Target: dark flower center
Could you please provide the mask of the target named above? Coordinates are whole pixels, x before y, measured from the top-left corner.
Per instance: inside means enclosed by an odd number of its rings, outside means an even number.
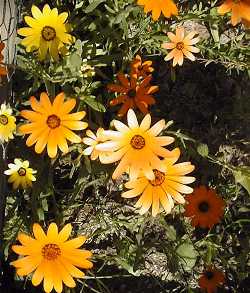
[[[162,172],[155,169],[153,170],[155,177],[155,179],[150,181],[150,184],[154,186],[156,186],[160,185],[164,182],[165,178],[165,174]]]
[[[200,203],[199,203],[198,207],[201,212],[205,213],[209,211],[210,207],[208,203],[209,202],[203,201]]]
[[[47,125],[52,129],[54,129],[60,126],[61,121],[59,117],[53,114],[54,115],[50,115],[47,119]]]
[[[206,271],[205,274],[204,274],[207,279],[210,280],[214,277],[214,273],[211,271]]]
[[[130,89],[127,94],[129,96],[127,97],[134,98],[136,95],[136,90],[132,89]]]
[[[134,136],[133,136],[130,142],[131,146],[135,149],[139,149],[138,150],[143,148],[145,145],[145,139],[140,135],[136,135]]]
[[[8,117],[5,115],[0,115],[0,123],[3,125],[7,125],[8,123]]]
[[[26,169],[22,167],[20,168],[19,168],[18,172],[19,176],[25,176],[26,174]]]
[[[183,42],[179,42],[176,44],[176,48],[179,50],[183,50],[184,48],[184,43]]]
[[[54,260],[59,256],[61,255],[61,251],[60,247],[56,244],[46,244],[42,249],[42,254],[45,259],[50,260]]]
[[[46,41],[53,41],[51,40],[55,39],[56,35],[56,32],[54,28],[50,26],[45,26],[42,30],[41,34],[42,34],[43,39]]]

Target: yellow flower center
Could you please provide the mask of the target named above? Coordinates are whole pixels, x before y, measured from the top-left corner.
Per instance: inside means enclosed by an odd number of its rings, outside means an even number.
[[[50,26],[45,26],[42,30],[41,34],[42,34],[43,39],[46,41],[53,41],[51,40],[55,39],[56,35],[56,32],[54,28]]]
[[[47,260],[54,260],[59,256],[61,255],[61,251],[60,247],[56,244],[46,244],[42,249],[42,253],[43,257]]]
[[[184,43],[183,42],[179,42],[176,44],[176,48],[179,50],[183,50],[184,48]]]
[[[131,146],[135,149],[139,149],[138,150],[143,148],[145,145],[145,139],[140,135],[136,135],[134,136],[133,136],[130,142]]]
[[[158,186],[162,184],[164,182],[165,178],[165,174],[162,172],[155,169],[153,170],[155,177],[155,179],[150,181],[150,184],[154,186]]]
[[[129,96],[127,97],[134,98],[136,95],[136,90],[132,89],[130,89],[127,94]]]
[[[59,117],[53,114],[54,115],[50,115],[47,119],[47,125],[52,129],[54,129],[60,126],[61,121]]]
[[[19,168],[18,172],[19,176],[25,176],[26,174],[26,169],[22,167],[20,168]]]
[[[8,117],[5,115],[0,115],[0,123],[3,125],[7,125],[8,123]]]
[[[210,207],[208,203],[209,202],[203,201],[199,203],[198,207],[200,211],[200,212],[205,213],[207,213],[209,211]]]

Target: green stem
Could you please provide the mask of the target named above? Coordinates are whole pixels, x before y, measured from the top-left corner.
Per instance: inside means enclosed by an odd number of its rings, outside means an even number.
[[[51,100],[55,97],[55,84],[52,82],[46,79],[44,79],[45,86],[48,94]]]

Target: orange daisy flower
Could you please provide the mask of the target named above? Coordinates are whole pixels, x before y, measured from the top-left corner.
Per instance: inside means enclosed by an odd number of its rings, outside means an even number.
[[[7,71],[4,65],[2,64],[4,57],[2,53],[2,52],[5,47],[5,45],[1,40],[0,45],[0,76],[4,76],[7,75]]]
[[[21,116],[29,120],[30,123],[20,126],[19,131],[23,134],[30,134],[26,142],[27,147],[35,144],[35,152],[39,154],[42,153],[47,144],[47,150],[49,157],[54,158],[57,154],[58,147],[64,153],[68,153],[68,147],[67,140],[68,140],[74,143],[81,143],[81,138],[70,130],[82,130],[86,128],[88,124],[86,122],[80,121],[86,115],[85,111],[70,113],[76,104],[76,99],[70,99],[64,102],[65,94],[61,93],[57,95],[52,104],[47,94],[44,91],[40,96],[40,103],[33,95],[30,99],[31,107],[34,111],[26,110],[21,111]]]
[[[171,42],[164,43],[162,44],[162,48],[167,49],[172,49],[164,59],[166,61],[173,59],[173,66],[176,66],[176,64],[182,65],[183,64],[184,56],[192,61],[196,60],[195,59],[195,56],[191,53],[198,53],[200,50],[194,46],[193,45],[199,42],[199,38],[197,37],[193,37],[198,34],[195,31],[191,32],[185,36],[185,34],[184,27],[177,27],[176,30],[176,35],[171,32],[166,33],[171,41]]]
[[[121,95],[114,99],[110,101],[110,105],[113,106],[120,104],[123,104],[121,108],[118,113],[118,116],[124,116],[130,108],[137,108],[144,114],[148,113],[148,106],[155,104],[155,98],[151,95],[159,90],[158,86],[150,86],[150,82],[153,76],[149,75],[138,84],[137,83],[137,79],[131,76],[130,75],[130,80],[122,73],[117,73],[117,77],[120,83],[120,84],[108,84],[108,90],[114,92],[121,94]]]
[[[223,14],[227,13],[231,11],[231,22],[233,26],[234,26],[239,23],[243,19],[250,21],[250,1],[248,0],[226,0],[222,5],[218,7],[218,12],[219,14]]]
[[[170,152],[172,156],[161,161],[166,167],[166,172],[162,172],[156,169],[153,170],[155,176],[155,180],[149,180],[146,176],[141,176],[135,180],[131,180],[125,184],[125,187],[131,189],[123,193],[121,197],[128,198],[133,198],[139,196],[141,196],[135,205],[135,207],[140,208],[139,214],[145,214],[149,209],[152,205],[152,216],[155,217],[160,211],[160,203],[168,215],[170,212],[174,205],[173,199],[180,204],[184,204],[185,200],[181,193],[186,194],[190,193],[194,190],[192,188],[186,185],[195,181],[195,178],[190,176],[184,176],[194,170],[194,166],[190,162],[186,162],[175,164],[180,156],[180,150],[181,149],[177,148]]]
[[[130,67],[131,65],[131,76],[136,79],[141,77],[145,78],[151,73],[155,70],[154,69],[152,66],[152,61],[149,60],[142,62],[141,56],[137,55],[136,56],[133,61],[132,60]]]
[[[223,272],[210,266],[203,272],[199,280],[199,285],[201,289],[208,293],[216,293],[218,287],[225,283],[225,276]]]
[[[154,21],[158,20],[162,12],[166,18],[170,18],[173,15],[178,15],[178,10],[176,4],[171,0],[153,0],[155,1],[149,0],[138,0],[138,5],[140,5],[144,6],[144,12],[147,13],[152,11],[152,18]]]
[[[187,204],[186,204],[184,216],[191,217],[191,223],[194,227],[199,226],[203,228],[211,228],[220,221],[220,219],[223,215],[224,211],[225,203],[223,199],[219,197],[213,189],[208,189],[204,186],[200,186],[195,188],[193,193],[187,196],[186,197]]]

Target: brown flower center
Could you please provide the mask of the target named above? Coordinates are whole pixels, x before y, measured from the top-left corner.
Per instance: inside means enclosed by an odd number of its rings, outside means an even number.
[[[204,274],[207,279],[210,280],[214,277],[214,273],[211,271],[206,271],[205,274]]]
[[[19,168],[18,172],[19,176],[25,176],[26,174],[26,169],[22,167],[20,168]]]
[[[47,125],[52,129],[54,129],[60,126],[61,121],[59,117],[53,114],[54,115],[50,115],[47,119]]]
[[[143,148],[145,145],[145,139],[140,135],[136,135],[134,136],[133,136],[130,142],[131,146],[135,149],[139,149],[138,150]]]
[[[136,95],[136,90],[132,89],[130,89],[127,94],[129,96],[127,97],[134,98]]]
[[[7,125],[8,123],[8,117],[5,115],[0,115],[0,123],[3,125]]]
[[[201,212],[203,213],[207,213],[209,211],[210,207],[208,203],[209,202],[203,201],[200,203],[199,203],[198,207]]]
[[[42,249],[42,254],[45,259],[50,260],[54,260],[59,256],[61,255],[61,251],[60,247],[56,244],[46,244]]]
[[[45,26],[42,30],[41,34],[42,34],[43,39],[46,41],[50,41],[54,40],[56,36],[56,32],[54,28],[50,26]]]
[[[179,42],[176,44],[176,48],[179,50],[183,50],[184,48],[184,43],[183,42]]]
[[[164,182],[165,178],[165,174],[162,172],[155,169],[153,170],[155,177],[155,179],[150,181],[150,184],[154,186],[158,186],[162,184]]]

